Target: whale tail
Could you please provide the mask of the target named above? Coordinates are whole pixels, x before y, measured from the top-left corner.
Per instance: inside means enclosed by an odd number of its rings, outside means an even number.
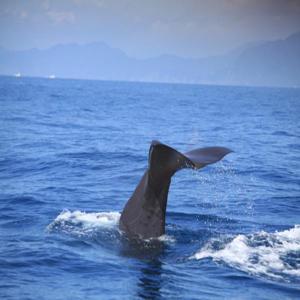
[[[226,155],[233,151],[224,147],[211,147],[199,148],[185,153],[181,153],[167,145],[163,144],[158,141],[152,141],[149,152],[149,170],[153,172],[158,173],[165,176],[170,175],[172,176],[175,172],[181,169],[186,168],[199,169],[209,164],[212,164],[222,159]]]
[[[121,230],[130,236],[137,236],[141,238],[146,238],[157,237],[165,233],[165,217],[169,187],[171,182],[171,178],[179,169],[188,168],[198,169],[221,160],[227,154],[233,151],[223,147],[209,147],[196,149],[183,154],[168,146],[157,141],[152,141],[149,151],[148,167],[130,199],[127,202],[121,215],[119,226]]]

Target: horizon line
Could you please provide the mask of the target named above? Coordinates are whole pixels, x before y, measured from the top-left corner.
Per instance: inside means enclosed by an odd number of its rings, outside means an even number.
[[[60,80],[64,80],[89,81],[112,82],[127,83],[150,84],[154,84],[177,85],[190,85],[207,86],[214,87],[212,86],[221,87],[226,87],[249,88],[257,88],[280,89],[300,89],[300,85],[298,86],[283,86],[267,85],[269,86],[263,85],[244,85],[220,83],[220,84],[205,82],[176,82],[162,81],[132,80],[110,79],[88,78],[64,77],[57,77],[53,78],[49,77],[53,74],[46,76],[38,76],[24,75],[20,74],[20,76],[13,75],[9,74],[1,74],[0,72],[0,77],[16,78],[14,80],[31,79],[38,79],[54,81]]]

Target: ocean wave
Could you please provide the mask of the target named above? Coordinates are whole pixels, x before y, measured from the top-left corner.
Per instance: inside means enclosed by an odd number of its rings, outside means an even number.
[[[254,275],[267,277],[273,279],[289,281],[295,279],[298,281],[300,278],[300,225],[296,225],[288,230],[272,233],[268,233],[263,231],[249,235],[240,234],[232,238],[226,238],[212,239],[199,251],[191,257],[198,260],[210,258],[218,262],[224,262],[230,266]]]

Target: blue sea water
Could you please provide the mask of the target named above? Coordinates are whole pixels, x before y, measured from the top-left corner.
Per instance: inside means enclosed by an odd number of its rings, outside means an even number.
[[[0,299],[300,299],[300,89],[265,88],[139,83],[0,77],[0,240]],[[166,234],[157,241],[146,241],[135,246],[127,242],[119,231],[117,226],[121,211],[147,166],[147,156],[150,143],[154,138],[184,152],[199,147],[218,145],[230,148],[235,151],[220,162],[197,171],[182,170],[173,177],[168,200]]]

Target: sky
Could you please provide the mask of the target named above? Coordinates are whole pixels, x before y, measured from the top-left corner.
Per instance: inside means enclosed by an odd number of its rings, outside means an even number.
[[[166,54],[171,54],[183,57],[203,57],[225,53],[235,48],[249,43],[284,38],[300,30],[300,0],[165,0],[20,0],[0,0],[0,46],[9,49],[20,50],[32,48],[47,48],[56,44],[75,43],[81,44],[98,41],[104,42],[110,46],[121,49],[131,57],[146,58]]]

